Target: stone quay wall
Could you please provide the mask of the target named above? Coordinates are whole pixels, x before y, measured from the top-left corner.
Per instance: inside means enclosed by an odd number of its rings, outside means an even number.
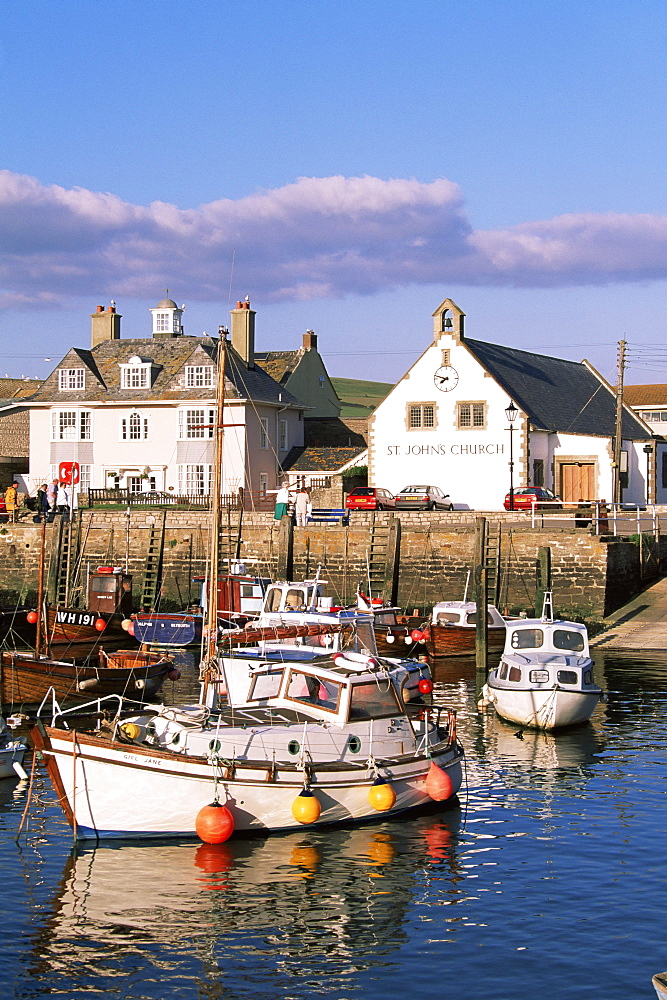
[[[531,528],[524,514],[499,515],[495,512],[486,516],[489,526],[501,522],[501,591],[499,605],[503,610],[528,610],[534,606],[539,549],[550,547],[555,608],[560,612],[601,617],[620,606],[658,574],[667,557],[667,535],[656,542],[645,537],[643,548],[629,538],[593,535],[588,528],[550,527]],[[337,524],[316,524],[290,530],[287,518],[277,523],[270,513],[244,514],[240,557],[251,573],[277,579],[288,564],[291,547],[292,579],[312,578],[320,565],[326,593],[341,603],[353,603],[358,583],[366,581],[373,520],[385,526],[393,515],[384,511],[375,515],[353,513],[348,527]],[[477,548],[476,519],[480,514],[400,512],[401,527],[397,603],[405,609],[426,612],[436,601],[462,598],[470,571],[469,595],[473,596],[473,575]],[[148,539],[157,515],[149,511],[106,511],[97,508],[81,512],[79,527],[81,542],[79,577],[84,582],[87,569],[103,565],[119,565],[133,573],[135,605],[139,603],[147,561]],[[168,611],[198,602],[199,586],[192,578],[205,575],[208,547],[208,517],[204,511],[167,511],[164,541],[161,606]],[[28,520],[0,527],[0,604],[33,601],[37,586],[41,527]],[[56,524],[47,526],[46,568],[52,568],[58,531]]]

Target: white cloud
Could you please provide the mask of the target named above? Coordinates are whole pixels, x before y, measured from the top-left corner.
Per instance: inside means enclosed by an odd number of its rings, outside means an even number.
[[[187,211],[161,201],[137,207],[113,195],[76,188],[70,190],[0,170],[0,308],[37,308],[83,295],[152,297],[165,286],[181,286],[192,300],[209,301],[226,297],[233,254],[236,286],[265,301],[297,300],[376,292],[413,284],[456,282],[460,284],[550,286],[644,280],[667,277],[667,217],[581,213],[525,223],[505,230],[472,231],[459,187],[444,178],[426,184],[413,179],[382,180],[374,177],[301,178],[279,189],[257,192],[238,200],[222,199]]]

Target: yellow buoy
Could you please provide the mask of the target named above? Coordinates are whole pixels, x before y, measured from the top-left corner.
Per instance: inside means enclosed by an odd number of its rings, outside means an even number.
[[[135,723],[129,722],[121,724],[120,729],[123,735],[128,739],[135,740],[141,737],[142,733],[142,728]]]
[[[308,789],[304,788],[293,802],[292,807],[292,815],[298,822],[307,825],[317,821],[321,812],[321,805],[317,797]]]
[[[396,801],[396,794],[393,786],[384,779],[379,777],[374,782],[369,789],[368,795],[368,799],[371,806],[378,811],[386,811],[392,808]]]

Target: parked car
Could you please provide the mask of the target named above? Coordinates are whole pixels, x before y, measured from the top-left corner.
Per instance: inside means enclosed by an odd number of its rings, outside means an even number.
[[[395,496],[385,489],[374,487],[359,487],[350,491],[346,498],[345,505],[348,510],[381,510],[394,509],[396,505]]]
[[[561,505],[560,498],[555,495],[551,490],[543,487],[528,487],[514,490],[513,497],[513,510],[522,511],[560,509]],[[504,508],[509,511],[511,509],[510,502],[510,493],[506,494],[504,502]]]
[[[395,501],[396,509],[434,510],[438,509],[452,511],[454,507],[449,495],[444,493],[439,487],[427,485],[409,485],[400,491],[396,496]]]

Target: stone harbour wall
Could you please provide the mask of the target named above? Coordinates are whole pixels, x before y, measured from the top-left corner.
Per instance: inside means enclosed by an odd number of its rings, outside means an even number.
[[[504,610],[529,610],[534,606],[539,549],[550,547],[555,608],[560,612],[602,617],[618,607],[658,574],[667,553],[667,536],[658,544],[645,536],[641,552],[637,542],[626,538],[594,535],[586,528],[531,528],[524,518],[512,515],[502,519],[500,608]],[[287,519],[277,523],[270,513],[244,514],[240,557],[251,573],[277,578],[288,564],[291,532],[292,579],[311,578],[320,565],[326,593],[340,603],[352,603],[359,581],[365,587],[373,521],[386,526],[393,515],[385,512],[374,515],[353,513],[349,525],[319,524],[290,529]],[[397,603],[406,610],[424,613],[438,600],[463,598],[468,573],[474,570],[477,548],[476,515],[401,513]],[[110,512],[83,510],[78,527],[81,543],[79,581],[84,583],[87,570],[102,565],[119,565],[133,573],[135,606],[139,604],[147,561],[150,530],[157,517],[151,511]],[[208,546],[208,518],[204,511],[168,511],[164,539],[161,607],[169,611],[198,601],[199,585],[192,578],[205,575]],[[36,594],[41,528],[30,520],[0,527],[0,601],[4,606]],[[57,556],[58,525],[47,525],[46,568],[49,573]],[[498,515],[488,515],[488,524],[497,523]],[[467,593],[474,596],[472,574]]]

